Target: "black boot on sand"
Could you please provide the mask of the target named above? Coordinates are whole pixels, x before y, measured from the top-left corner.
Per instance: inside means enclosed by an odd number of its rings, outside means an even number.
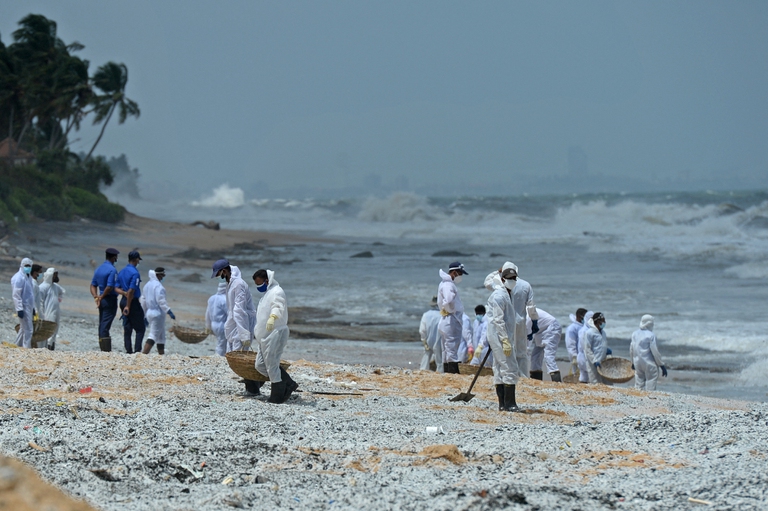
[[[245,380],[245,389],[247,394],[254,396],[260,395],[260,389],[263,385],[263,382],[252,380]]]
[[[280,369],[282,381],[286,383],[285,391],[284,402],[287,401],[293,392],[298,389],[298,385],[282,367]]]
[[[541,381],[543,380],[543,371],[539,370],[535,371],[534,370],[530,371],[530,377],[531,379],[535,379]]]
[[[269,403],[279,404],[284,402],[285,398],[286,390],[287,385],[285,380],[279,382],[271,382],[271,389],[270,396],[268,399]]]
[[[562,382],[561,375],[560,371],[556,371],[550,373],[551,380],[554,382]]]
[[[515,396],[515,385],[504,385],[504,410],[511,412],[516,412],[520,411],[516,403]]]
[[[502,384],[497,384],[499,385],[495,385],[499,405],[498,409],[500,411],[504,410],[504,398],[505,394],[504,389],[504,385]]]

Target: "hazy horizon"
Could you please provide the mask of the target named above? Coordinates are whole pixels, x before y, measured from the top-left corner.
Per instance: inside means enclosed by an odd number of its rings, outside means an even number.
[[[253,2],[117,3],[32,1],[17,3],[1,0],[0,37],[8,45],[20,19],[30,13],[40,13],[58,23],[58,35],[67,43],[78,41],[86,46],[78,55],[90,61],[90,71],[109,60],[126,63],[130,72],[126,94],[141,106],[141,118],[109,125],[97,152],[111,157],[125,153],[131,166],[140,169],[143,196],[158,188],[197,197],[224,183],[243,189],[249,198],[274,195],[356,195],[403,190],[426,194],[510,194],[591,189],[592,184],[628,192],[662,189],[766,188],[768,173],[768,4],[757,2],[553,2],[532,4],[520,2],[396,2],[380,3],[333,2],[291,3]],[[75,152],[90,146],[98,131],[85,124],[71,147]]]

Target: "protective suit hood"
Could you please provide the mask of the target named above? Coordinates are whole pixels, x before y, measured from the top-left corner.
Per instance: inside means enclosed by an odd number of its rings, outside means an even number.
[[[24,272],[24,266],[27,265],[33,265],[33,261],[31,259],[27,258],[23,258],[20,264],[19,270],[22,272]]]
[[[594,311],[588,311],[584,316],[584,324],[587,325],[589,324],[594,314]]]
[[[654,323],[654,319],[652,315],[647,314],[642,316],[640,323],[640,329],[652,331],[653,329]]]
[[[48,268],[44,274],[43,273],[44,283],[49,284],[53,284],[53,277],[55,272],[56,272],[55,268]]]
[[[230,280],[233,278],[242,278],[241,276],[241,272],[237,266],[231,265],[230,266],[231,272],[231,276]]]
[[[599,331],[599,330],[597,327],[594,323],[591,317],[590,318],[587,322],[587,325],[588,327],[596,330]]]
[[[150,281],[159,281],[154,270],[150,269],[148,272],[148,276]]]
[[[277,281],[274,278],[274,273],[276,273],[272,270],[267,270],[267,276],[269,283],[267,289],[268,290],[274,287],[279,285]]]
[[[517,266],[513,263],[509,261],[506,261],[502,267],[502,272],[506,269],[513,269],[519,276],[519,271]]]
[[[498,271],[493,271],[485,278],[484,285],[489,291],[494,291],[498,287],[504,287],[502,280],[501,282],[501,277]]]
[[[439,271],[439,275],[442,281],[446,281],[453,282],[453,280],[449,274],[440,269]]]

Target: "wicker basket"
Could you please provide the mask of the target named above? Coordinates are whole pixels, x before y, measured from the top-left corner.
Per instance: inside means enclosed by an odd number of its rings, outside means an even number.
[[[470,364],[459,363],[459,368],[460,374],[468,374],[472,375],[477,374],[478,366],[474,366]],[[493,371],[491,367],[483,367],[480,372],[479,376],[493,376]]]
[[[33,323],[33,327],[32,344],[48,340],[53,334],[56,331],[57,323],[44,320],[38,320]],[[17,324],[15,326],[15,330],[18,334],[21,325]]]
[[[562,380],[564,383],[573,384],[578,384],[579,382],[579,373],[577,372],[578,373],[569,374],[563,377]]]
[[[255,368],[256,352],[252,351],[232,351],[225,354],[227,361],[231,369],[238,375],[246,380],[261,381],[265,382],[270,380],[268,377],[261,374]],[[281,360],[280,365],[281,368],[286,370],[292,365],[288,362]]]
[[[196,344],[201,342],[209,336],[209,332],[205,330],[199,330],[175,325],[170,329],[176,338],[185,343],[190,344]]]
[[[630,380],[634,377],[634,371],[632,368],[632,362],[629,360],[617,357],[605,359],[598,368],[598,372],[602,377],[605,380],[612,383],[624,383]]]

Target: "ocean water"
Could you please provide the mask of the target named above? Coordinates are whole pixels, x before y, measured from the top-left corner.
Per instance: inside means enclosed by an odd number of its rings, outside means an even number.
[[[763,401],[768,397],[768,192],[692,193],[430,198],[407,193],[378,198],[323,200],[246,197],[240,189],[224,185],[200,200],[161,204],[115,198],[139,215],[178,221],[216,220],[225,228],[298,233],[324,237],[337,241],[281,249],[262,262],[276,271],[276,277],[289,291],[291,304],[326,308],[360,322],[384,322],[416,326],[439,282],[438,271],[456,259],[464,263],[469,273],[459,286],[466,310],[487,300],[488,292],[481,286],[486,275],[509,259],[520,267],[520,276],[533,284],[536,304],[557,317],[565,329],[569,316],[578,306],[601,311],[607,316],[607,332],[615,354],[627,356],[629,339],[644,313],[654,314],[660,349],[671,373],[660,389]],[[371,251],[373,258],[351,258],[362,251]]]

